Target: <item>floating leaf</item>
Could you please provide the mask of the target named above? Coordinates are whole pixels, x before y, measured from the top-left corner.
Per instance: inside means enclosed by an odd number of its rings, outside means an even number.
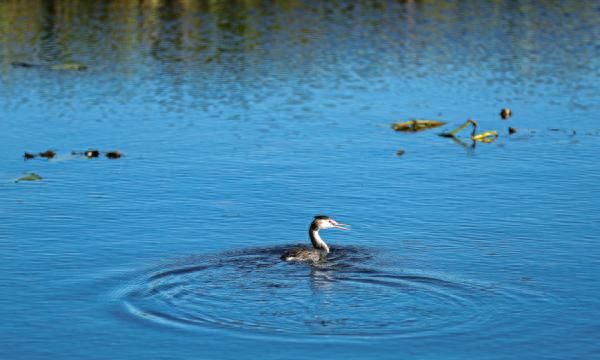
[[[42,180],[42,177],[39,175],[35,173],[30,173],[28,174],[23,176],[17,179],[15,182],[26,181],[35,181]]]
[[[498,137],[498,132],[493,130],[485,132],[478,134],[476,134],[476,129],[477,131],[478,124],[475,120],[469,119],[463,124],[457,128],[449,132],[439,134],[440,136],[447,137],[455,138],[458,133],[466,128],[470,125],[474,126],[473,127],[471,135],[471,139],[474,141],[487,142],[491,142]]]
[[[410,120],[405,122],[399,123],[392,123],[392,129],[396,131],[405,132],[416,132],[438,127],[439,127],[447,123],[439,121],[431,120]]]
[[[63,64],[56,64],[49,67],[53,70],[77,71],[82,71],[87,69],[87,66],[82,64],[74,63],[65,63]]]
[[[498,135],[497,131],[491,130],[493,131],[482,132],[484,133],[476,134],[472,135],[471,139],[475,141],[478,141],[488,143],[494,141],[498,136]]]

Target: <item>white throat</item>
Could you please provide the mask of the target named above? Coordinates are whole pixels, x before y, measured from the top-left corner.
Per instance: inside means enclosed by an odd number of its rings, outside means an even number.
[[[319,230],[317,228],[316,230],[311,227],[309,230],[309,236],[312,244],[314,248],[326,252],[324,253],[329,253],[329,248],[327,244],[323,241],[319,234]]]

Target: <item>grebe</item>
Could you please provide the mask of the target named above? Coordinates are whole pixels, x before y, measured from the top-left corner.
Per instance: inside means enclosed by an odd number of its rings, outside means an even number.
[[[329,247],[322,239],[319,234],[319,231],[323,229],[335,228],[345,230],[349,230],[349,225],[345,224],[339,223],[328,216],[319,215],[314,217],[314,219],[310,225],[309,230],[309,237],[314,248],[313,249],[305,248],[296,248],[285,252],[281,257],[282,260],[289,261],[309,261],[316,262],[325,258],[330,251]]]

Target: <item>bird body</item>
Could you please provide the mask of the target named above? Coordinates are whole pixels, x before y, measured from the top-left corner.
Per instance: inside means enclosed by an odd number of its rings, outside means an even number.
[[[340,223],[327,216],[319,215],[320,216],[315,216],[309,227],[309,237],[312,244],[313,248],[296,248],[286,251],[281,257],[282,260],[289,261],[302,261],[317,262],[325,259],[330,251],[329,247],[321,237],[319,231],[323,229],[335,228],[345,230],[349,230],[348,225]]]

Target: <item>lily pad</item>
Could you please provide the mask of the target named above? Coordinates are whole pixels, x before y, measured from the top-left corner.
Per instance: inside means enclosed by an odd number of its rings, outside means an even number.
[[[439,121],[433,120],[408,120],[410,121],[394,123],[391,126],[393,130],[401,132],[417,132],[425,130],[442,126],[447,123]]]
[[[32,172],[32,173],[27,174],[17,179],[15,182],[28,181],[38,181],[44,179],[39,175],[37,174]]]

